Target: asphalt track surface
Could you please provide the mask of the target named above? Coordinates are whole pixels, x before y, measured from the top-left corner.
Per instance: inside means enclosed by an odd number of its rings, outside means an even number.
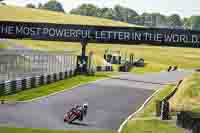
[[[67,91],[51,96],[30,102],[25,103],[21,103],[6,105],[0,105],[0,125],[7,125],[16,127],[37,128],[46,128],[56,130],[112,130],[116,131],[120,125],[130,114],[134,112],[144,103],[146,99],[154,93],[156,89],[162,88],[165,84],[174,83],[179,80],[190,74],[190,72],[180,72],[178,71],[169,73],[165,72],[142,75],[135,75],[127,73],[122,74],[117,78],[108,79],[89,84],[90,85],[83,85],[74,89]],[[63,122],[63,116],[65,111],[70,108],[75,104],[80,104],[86,101],[89,105],[88,114],[83,122],[77,122],[69,125]]]

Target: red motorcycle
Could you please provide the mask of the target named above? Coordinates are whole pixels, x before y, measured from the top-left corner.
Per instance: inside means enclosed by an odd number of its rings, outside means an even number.
[[[74,108],[73,108],[68,112],[64,115],[64,122],[71,123],[76,120],[82,121],[84,116],[86,116],[87,112],[87,110],[88,106],[85,104],[82,106],[78,106]]]

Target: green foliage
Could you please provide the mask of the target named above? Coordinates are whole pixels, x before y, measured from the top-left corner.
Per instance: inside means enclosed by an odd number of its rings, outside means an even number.
[[[181,19],[179,15],[178,14],[174,14],[170,16],[167,18],[168,27],[169,26],[173,28],[177,27],[181,27],[183,24]]]
[[[132,24],[136,24],[148,26],[168,27],[174,28],[178,28],[183,26],[184,20],[182,20],[178,14],[174,14],[168,17],[159,13],[144,13],[141,15],[140,15],[135,11],[132,9],[124,7],[120,5],[117,5],[113,8],[100,8],[94,5],[90,4],[83,4],[77,8],[71,10],[70,13],[72,14],[76,14],[86,16],[93,16],[110,19],[119,21],[123,22],[127,22]]]
[[[193,16],[190,18],[190,22],[193,29],[200,29],[200,16]]]
[[[31,4],[27,4],[26,7],[29,8],[36,8],[36,6],[34,4],[30,3]]]
[[[69,12],[72,14],[77,14],[85,16],[97,16],[98,12],[98,7],[94,6],[96,5],[88,4],[83,4],[76,9],[73,9]]]
[[[136,16],[138,16],[137,12],[129,8],[121,7],[123,6],[117,5],[113,8],[115,9],[109,8],[100,8],[94,5],[90,4],[83,4],[77,8],[71,10],[70,12],[71,14],[75,14],[87,16],[94,16],[104,18],[116,20],[124,22],[128,22],[131,23],[133,18]]]
[[[64,10],[62,4],[55,0],[50,0],[49,2],[45,3],[42,7],[42,9],[46,9],[52,11],[64,12]]]
[[[97,17],[105,18],[109,19],[113,19],[114,17],[114,10],[113,12],[112,8],[99,8],[97,13]]]
[[[131,23],[133,18],[139,15],[138,14],[136,11],[135,11],[129,8],[126,8],[122,6],[118,5],[116,5],[113,10],[115,15],[114,16],[114,20],[122,21]]]

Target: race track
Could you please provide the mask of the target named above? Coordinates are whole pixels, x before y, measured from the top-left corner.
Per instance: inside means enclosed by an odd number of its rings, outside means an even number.
[[[127,73],[124,73],[119,76],[119,78],[115,78],[99,81],[88,85],[84,85],[71,90],[67,91],[51,96],[30,102],[24,103],[18,103],[14,105],[0,105],[0,125],[8,125],[16,127],[37,128],[45,128],[59,130],[117,130],[122,122],[132,113],[136,111],[144,102],[146,99],[154,93],[156,89],[160,88],[169,83],[173,83],[181,79],[191,73],[189,72],[178,71],[169,73],[165,72],[142,75],[140,76]],[[69,109],[75,104],[80,104],[84,102],[88,102],[89,106],[88,115],[84,121],[72,124],[73,125],[63,124],[63,118],[64,112]]]

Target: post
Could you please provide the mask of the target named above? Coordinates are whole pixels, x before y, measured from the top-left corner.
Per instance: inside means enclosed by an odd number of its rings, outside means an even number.
[[[164,120],[169,120],[169,102],[165,100],[163,100],[161,106],[161,119]]]
[[[88,43],[87,40],[81,40],[82,50],[81,56],[84,57],[86,56],[86,47]]]
[[[157,100],[156,103],[156,116],[159,117],[160,117],[161,113],[161,109],[162,101]]]
[[[88,57],[86,55],[86,47],[88,43],[87,40],[83,40],[85,39],[81,40],[80,42],[82,46],[82,51],[81,56],[78,56],[77,65],[77,72],[81,74],[86,74],[88,71],[87,67],[88,65]]]

